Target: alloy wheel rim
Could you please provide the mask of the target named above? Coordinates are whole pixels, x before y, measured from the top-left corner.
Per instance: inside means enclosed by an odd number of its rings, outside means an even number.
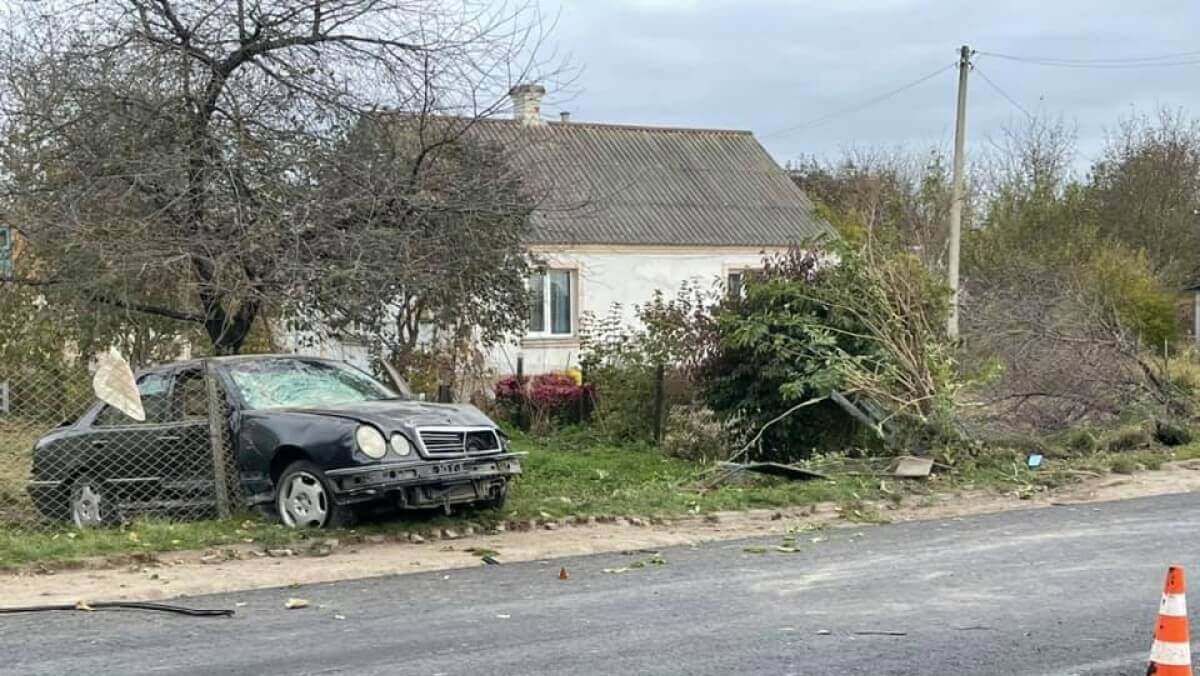
[[[72,502],[72,519],[77,527],[84,528],[101,524],[102,495],[89,483],[85,483],[78,488]]]
[[[324,525],[329,508],[328,498],[322,484],[318,478],[310,473],[302,471],[294,474],[282,488],[278,502],[278,510],[285,525],[296,528],[309,527],[320,527]]]

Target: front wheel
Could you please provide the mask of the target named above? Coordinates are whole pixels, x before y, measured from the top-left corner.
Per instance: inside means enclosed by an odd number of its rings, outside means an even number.
[[[499,511],[505,507],[509,485],[509,481],[505,480],[502,484],[493,487],[489,497],[483,503],[486,508]]]
[[[75,526],[80,529],[98,527],[113,521],[114,506],[113,497],[101,482],[90,477],[84,476],[74,480],[71,489],[69,505],[71,519]]]
[[[321,469],[308,461],[297,461],[288,466],[282,474],[276,486],[275,508],[282,522],[291,528],[318,528],[335,527],[344,524],[346,509],[335,504],[330,483]]]

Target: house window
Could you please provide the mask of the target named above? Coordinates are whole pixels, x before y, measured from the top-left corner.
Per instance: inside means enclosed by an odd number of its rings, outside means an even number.
[[[743,296],[746,282],[749,277],[761,268],[749,267],[742,267],[738,268],[726,268],[726,291],[731,296]]]
[[[740,270],[730,271],[727,276],[727,282],[726,287],[727,291],[730,296],[741,296],[744,280],[744,271]]]
[[[574,327],[574,297],[575,271],[566,269],[546,269],[534,273],[529,277],[530,299],[529,332],[532,335],[572,335]]]

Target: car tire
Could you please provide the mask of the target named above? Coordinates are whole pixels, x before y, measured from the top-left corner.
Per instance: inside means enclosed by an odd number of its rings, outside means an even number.
[[[296,461],[286,467],[276,484],[274,506],[280,520],[284,525],[294,528],[333,528],[348,525],[350,520],[350,509],[336,504],[331,483],[320,468],[308,461]]]
[[[505,480],[500,489],[489,498],[483,502],[483,507],[498,511],[503,509],[506,504],[509,485],[509,481]]]
[[[84,475],[77,478],[72,482],[68,499],[67,516],[77,528],[84,529],[104,526],[115,521],[116,506],[112,492],[105,487],[103,482],[90,476]]]

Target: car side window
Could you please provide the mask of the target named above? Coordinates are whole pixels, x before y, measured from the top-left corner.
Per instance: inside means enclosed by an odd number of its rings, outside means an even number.
[[[182,414],[182,419],[186,421],[203,420],[207,419],[208,411],[208,405],[206,383],[203,373],[198,368],[177,372],[174,390],[174,396]]]
[[[117,408],[107,405],[98,413],[93,424],[100,427],[151,424],[159,424],[171,421],[173,417],[169,398],[171,381],[170,374],[156,373],[145,375],[136,382],[146,416],[146,421],[137,421],[127,416]]]

